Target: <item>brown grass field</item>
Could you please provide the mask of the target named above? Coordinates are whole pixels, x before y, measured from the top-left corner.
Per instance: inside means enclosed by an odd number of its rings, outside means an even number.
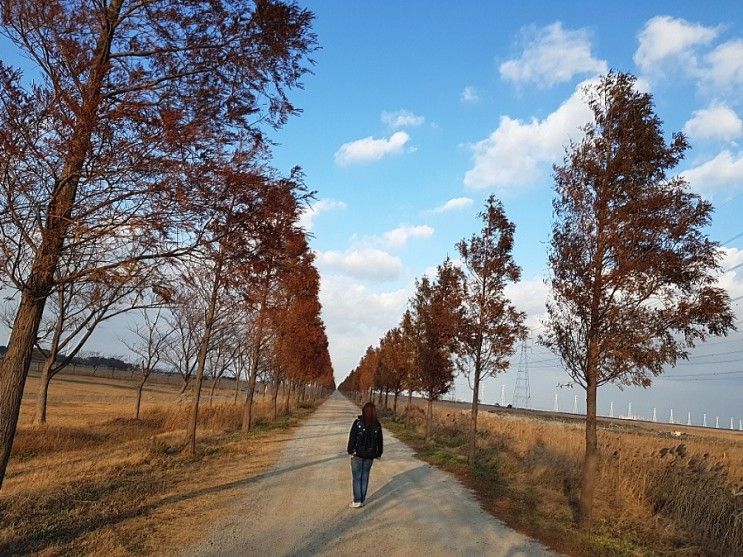
[[[596,524],[591,535],[580,531],[574,525],[584,441],[583,420],[539,413],[502,410],[481,413],[479,423],[479,462],[473,469],[466,465],[466,448],[469,414],[462,405],[441,402],[435,411],[434,441],[430,446],[423,443],[424,414],[418,404],[399,421],[387,420],[387,425],[416,449],[422,458],[454,473],[476,492],[491,512],[512,526],[544,541],[565,553],[573,555],[743,555],[743,436],[741,432],[605,420],[600,423],[599,438],[601,461],[595,504]],[[683,433],[681,438],[671,437],[670,428]]]
[[[107,377],[61,374],[50,385],[48,426],[40,427],[30,425],[37,379],[33,374],[27,383],[19,427],[5,483],[0,494],[0,555],[95,555],[172,554],[196,538],[229,508],[231,493],[237,487],[270,468],[278,458],[281,442],[291,434],[290,429],[312,410],[294,403],[292,413],[270,423],[269,401],[258,396],[256,428],[247,436],[238,432],[243,405],[233,405],[233,387],[227,384],[216,389],[213,405],[209,403],[209,382],[205,386],[199,426],[198,456],[192,459],[181,454],[189,402],[178,396],[180,386],[166,381],[154,382],[145,388],[140,421],[134,420],[135,381],[122,376]]]

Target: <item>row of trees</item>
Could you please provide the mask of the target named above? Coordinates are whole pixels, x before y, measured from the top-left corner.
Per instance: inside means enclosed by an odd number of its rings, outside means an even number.
[[[298,169],[284,177],[270,166],[270,134],[298,112],[287,96],[309,70],[317,44],[310,12],[283,0],[112,0],[101,2],[74,0],[1,0],[1,30],[34,66],[30,77],[0,62],[0,274],[5,288],[15,292],[8,347],[0,363],[0,487],[10,455],[23,392],[34,347],[45,350],[41,397],[53,376],[79,351],[98,323],[135,308],[151,312],[141,325],[140,348],[144,381],[156,363],[164,341],[160,321],[169,321],[168,345],[181,347],[170,356],[193,389],[187,448],[193,453],[201,388],[206,371],[230,363],[230,352],[217,355],[218,339],[232,339],[250,386],[243,425],[249,429],[256,377],[271,368],[275,385],[289,380],[332,386],[332,373],[317,298],[317,274],[297,215],[311,196]]]
[[[597,390],[607,383],[648,387],[666,366],[688,357],[689,350],[712,335],[723,335],[735,328],[728,293],[718,286],[721,251],[704,233],[711,220],[712,206],[689,188],[683,177],[672,172],[689,148],[683,133],[675,133],[667,143],[650,94],[637,91],[633,75],[611,72],[584,91],[594,119],[585,127],[582,141],[568,146],[563,163],[554,167],[555,193],[554,216],[549,255],[551,292],[539,342],[559,356],[568,374],[586,393],[586,439],[582,473],[579,520],[584,527],[591,524],[594,486],[598,464],[597,421]],[[456,364],[473,379],[471,461],[474,455],[479,379],[506,370],[515,340],[525,334],[522,317],[501,294],[504,282],[518,280],[518,270],[510,256],[513,228],[491,197],[483,214],[486,225],[480,235],[458,245],[463,264],[460,271],[446,260],[434,280],[421,279],[399,328],[410,348],[404,364],[395,363],[393,372],[386,368],[385,342],[367,351],[361,363],[340,386],[351,391],[387,389],[389,374],[402,378],[404,388],[422,393],[428,401],[427,438],[430,434],[431,402],[450,389]]]

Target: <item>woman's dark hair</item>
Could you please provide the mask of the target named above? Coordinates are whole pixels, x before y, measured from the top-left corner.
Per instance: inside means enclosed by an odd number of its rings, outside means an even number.
[[[362,409],[362,418],[365,426],[369,426],[373,424],[377,423],[377,413],[375,405],[371,402],[367,402]]]

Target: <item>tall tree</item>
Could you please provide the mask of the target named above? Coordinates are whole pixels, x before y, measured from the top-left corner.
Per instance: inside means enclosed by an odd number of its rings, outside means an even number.
[[[418,366],[417,373],[417,382],[427,400],[426,441],[430,441],[432,430],[433,402],[450,390],[454,379],[454,366],[451,354],[458,352],[458,335],[463,323],[463,273],[448,259],[437,268],[437,275],[434,281],[425,276],[416,283],[416,291],[411,301],[410,313],[415,333],[414,340],[416,348]]]
[[[516,310],[504,293],[505,286],[510,282],[515,283],[520,279],[520,269],[513,260],[512,254],[515,226],[507,217],[501,203],[491,194],[486,203],[485,210],[479,214],[484,224],[480,234],[459,242],[457,246],[465,271],[464,298],[465,317],[460,334],[459,354],[458,364],[470,381],[473,391],[468,459],[471,465],[475,459],[480,382],[487,377],[492,377],[508,368],[509,358],[514,352],[514,343],[526,335],[526,329],[523,325],[525,314]]]
[[[17,71],[0,64],[0,231],[4,239],[6,278],[22,293],[8,347],[0,365],[0,487],[12,447],[24,385],[45,302],[55,284],[59,261],[66,249],[78,241],[121,242],[132,250],[111,249],[111,257],[84,271],[88,274],[134,260],[177,255],[183,251],[179,241],[198,240],[199,228],[191,228],[190,200],[201,181],[202,167],[209,167],[214,146],[228,142],[264,146],[262,128],[281,126],[295,110],[286,95],[307,70],[306,55],[315,48],[316,40],[310,29],[312,13],[282,1],[206,0],[112,0],[106,3],[77,0],[1,0],[2,32],[33,61],[39,77],[26,89]]]
[[[583,464],[579,520],[583,526],[590,526],[598,460],[596,423],[598,387],[609,382],[647,387],[665,367],[687,357],[689,348],[711,335],[725,334],[734,327],[729,297],[716,283],[719,272],[719,245],[705,237],[704,228],[709,225],[713,207],[690,190],[683,177],[670,175],[688,148],[685,137],[677,132],[667,144],[650,95],[636,90],[633,75],[612,72],[586,90],[594,121],[586,126],[584,140],[570,147],[563,164],[555,167],[555,214],[549,259],[552,291],[542,342],[560,357],[571,378],[586,391],[586,450]]]

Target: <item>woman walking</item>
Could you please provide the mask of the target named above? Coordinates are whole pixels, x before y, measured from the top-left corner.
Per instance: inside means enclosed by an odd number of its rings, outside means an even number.
[[[374,459],[382,457],[383,447],[382,429],[377,417],[376,407],[373,403],[368,402],[363,406],[362,413],[354,422],[350,430],[347,451],[350,456],[353,488],[353,500],[350,506],[354,508],[362,507],[366,497],[370,471]]]

